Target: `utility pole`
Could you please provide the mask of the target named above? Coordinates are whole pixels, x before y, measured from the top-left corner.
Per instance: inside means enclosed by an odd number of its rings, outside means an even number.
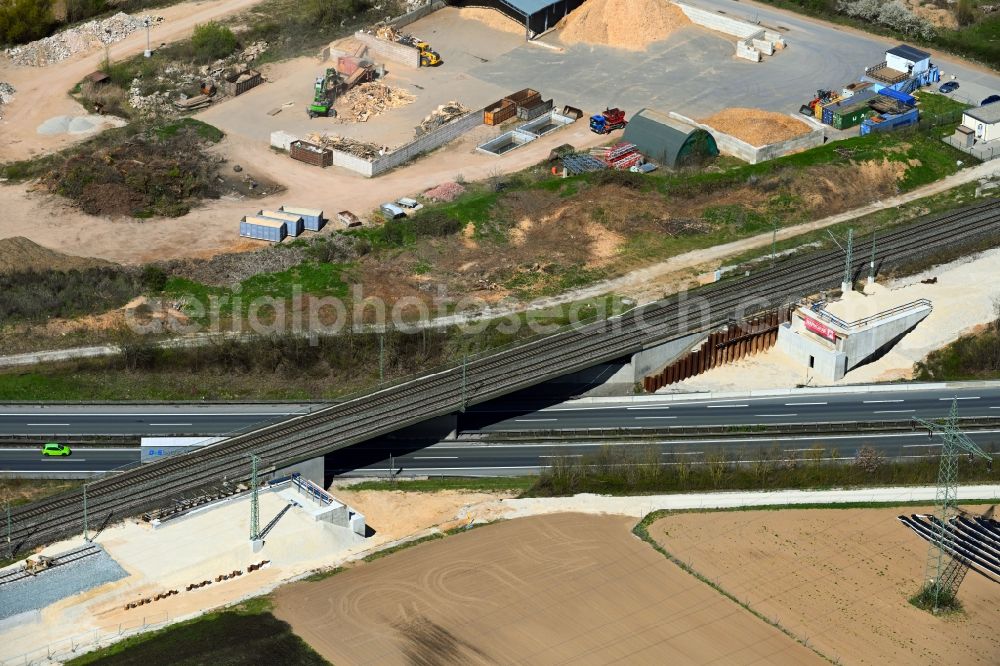
[[[254,454],[249,454],[251,459],[251,506],[250,529],[250,540],[256,550],[260,541],[259,526],[259,505],[258,482],[258,466],[260,462],[260,458]]]
[[[465,412],[466,406],[467,369],[467,354],[463,354],[463,359],[461,379],[461,399],[460,412]]]
[[[776,253],[776,243],[777,221],[778,220],[774,219],[772,221],[773,226],[772,235],[771,264],[771,267],[773,267],[775,263]]]
[[[384,339],[385,333],[384,329],[379,332],[379,377],[380,383],[384,382]]]
[[[846,255],[844,274],[841,286],[842,293],[845,294],[852,291],[853,285],[852,272],[851,270],[853,261],[853,228],[849,228],[846,248],[839,242],[832,232],[828,231],[828,234],[835,243]]]
[[[13,555],[11,533],[11,524],[10,503],[9,499],[5,502],[6,524],[6,531],[7,553],[7,559],[12,559]]]
[[[85,482],[83,485],[83,522],[84,538],[85,542],[90,542],[88,524],[88,516],[87,493],[87,485]]]
[[[929,437],[936,433],[942,437],[942,447],[936,495],[937,521],[934,525],[935,540],[930,542],[922,593],[928,596],[934,613],[943,604],[949,604],[957,595],[958,589],[968,569],[967,565],[949,555],[939,544],[946,543],[948,539],[946,530],[950,520],[955,515],[958,483],[957,475],[958,459],[961,451],[985,459],[992,466],[992,458],[962,432],[958,422],[958,402],[954,398],[948,418],[941,423],[914,417],[913,422],[927,428]]]
[[[143,22],[146,29],[147,39],[147,44],[146,49],[144,52],[144,57],[149,59],[152,55],[150,41],[150,36],[151,20],[148,16],[145,17]]]
[[[868,279],[868,285],[873,285],[875,282],[875,266],[876,244],[876,233],[877,232],[873,231],[872,238],[871,252],[870,265],[870,271]]]

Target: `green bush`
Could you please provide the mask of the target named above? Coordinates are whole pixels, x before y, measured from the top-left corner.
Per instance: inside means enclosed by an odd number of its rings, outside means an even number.
[[[237,39],[230,29],[216,22],[197,25],[194,30],[191,42],[196,58],[201,61],[208,62],[220,59],[230,55],[235,51],[238,45]]]
[[[49,34],[55,24],[52,13],[52,0],[0,0],[0,44],[21,44],[45,37]]]
[[[75,23],[87,20],[109,10],[106,0],[66,0],[66,19],[68,23]]]

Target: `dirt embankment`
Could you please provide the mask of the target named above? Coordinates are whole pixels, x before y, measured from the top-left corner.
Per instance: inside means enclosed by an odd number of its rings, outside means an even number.
[[[460,18],[467,20],[473,20],[478,21],[493,29],[513,34],[525,35],[525,28],[509,17],[497,10],[491,8],[469,7],[456,8]]]
[[[275,614],[332,663],[425,664],[665,664],[744,663],[823,664],[815,654],[681,570],[630,533],[634,518],[564,514],[502,522],[425,544],[320,581],[283,586],[276,594]]]
[[[761,146],[782,141],[806,134],[811,128],[804,122],[781,113],[748,108],[730,108],[699,120],[701,122],[724,133],[729,134],[754,146]]]
[[[589,0],[572,12],[558,25],[560,40],[566,44],[591,44],[631,50],[644,50],[650,43],[665,39],[678,29],[691,25],[690,21],[676,5],[660,0]]]
[[[668,516],[650,526],[649,533],[669,552],[768,618],[773,618],[835,662],[849,664],[995,664],[1000,653],[1000,637],[994,628],[1000,615],[1000,595],[995,584],[970,572],[958,593],[966,611],[965,616],[942,620],[907,603],[921,586],[928,545],[896,520],[896,515],[927,512],[929,507],[905,507],[897,509],[836,509],[691,513]]]

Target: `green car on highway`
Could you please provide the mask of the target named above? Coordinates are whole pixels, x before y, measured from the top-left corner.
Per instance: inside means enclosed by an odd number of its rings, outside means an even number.
[[[54,442],[49,442],[44,445],[41,452],[43,456],[67,456],[71,455],[71,449],[67,446]]]

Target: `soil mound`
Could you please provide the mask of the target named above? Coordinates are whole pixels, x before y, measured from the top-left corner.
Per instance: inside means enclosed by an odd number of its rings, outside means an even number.
[[[807,133],[811,130],[806,123],[781,113],[745,108],[729,108],[699,121],[703,123],[755,146],[760,146],[787,140]]]
[[[691,24],[689,20],[677,6],[663,0],[590,0],[572,12],[559,24],[560,38],[566,44],[585,43],[632,50],[643,50],[652,42],[664,39],[677,30]]]
[[[81,257],[65,254],[43,247],[24,237],[0,238],[0,273],[10,273],[26,271],[70,270],[113,265],[109,262],[98,259]]]

